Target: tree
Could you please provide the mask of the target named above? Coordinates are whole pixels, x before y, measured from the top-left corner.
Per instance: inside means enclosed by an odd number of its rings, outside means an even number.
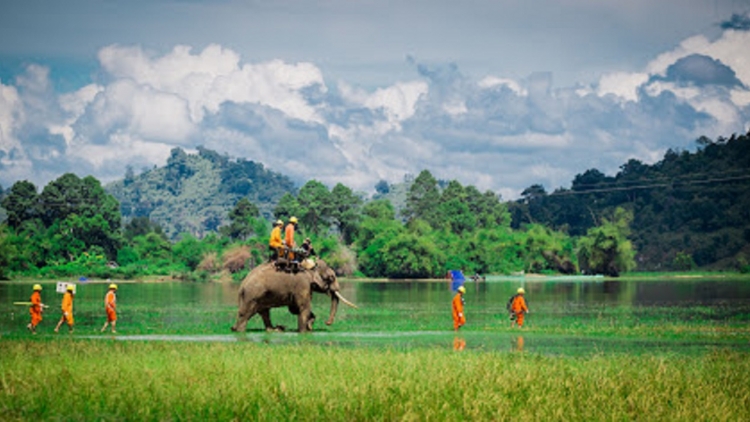
[[[295,196],[290,193],[285,193],[280,199],[273,211],[275,217],[282,220],[286,222],[290,217],[294,216],[301,215],[301,208]]]
[[[258,207],[252,203],[246,198],[241,198],[236,204],[229,214],[230,224],[222,229],[222,233],[234,240],[244,240],[254,233],[253,228],[254,221],[260,214]]]
[[[438,217],[442,223],[441,225],[448,228],[454,233],[459,235],[467,231],[471,231],[476,227],[477,223],[476,215],[471,213],[464,188],[457,180],[451,180],[441,195],[438,212]]]
[[[124,237],[129,241],[130,241],[137,236],[142,236],[147,234],[153,232],[165,238],[166,240],[166,236],[158,223],[151,220],[147,217],[135,217],[126,224],[124,231]]]
[[[345,243],[350,244],[354,241],[361,219],[362,198],[354,194],[351,189],[338,182],[331,192],[331,216],[333,221]]]
[[[99,181],[90,175],[82,179],[71,173],[67,173],[46,185],[39,197],[40,216],[52,239],[58,241],[46,251],[57,251],[47,259],[68,259],[72,256],[96,246],[102,248],[107,254],[109,258],[114,259],[121,244],[121,237],[120,233],[121,219],[118,202],[102,188]],[[67,235],[71,239],[64,239]]]
[[[578,255],[581,268],[589,274],[601,274],[616,277],[622,272],[630,271],[635,267],[634,252],[631,242],[626,238],[630,233],[629,225],[633,218],[633,214],[618,206],[611,221],[605,218],[600,226],[589,229],[586,235],[579,239],[578,246]]]
[[[9,235],[4,225],[0,225],[0,279],[6,279],[8,276],[7,271],[17,252],[15,247],[12,243]]]
[[[10,190],[2,200],[2,205],[6,210],[8,215],[7,219],[9,227],[16,228],[20,227],[23,222],[39,217],[39,198],[36,187],[33,183],[24,180],[14,183]]]
[[[297,199],[299,206],[300,215],[298,217],[303,231],[310,231],[311,233],[318,234],[322,233],[329,228],[332,214],[332,197],[327,187],[320,182],[315,180],[309,180],[300,190]]]
[[[406,206],[402,212],[407,221],[419,218],[425,221],[433,227],[440,227],[438,208],[440,200],[440,193],[438,189],[438,182],[429,171],[423,170],[414,181],[409,190],[406,201]]]
[[[381,179],[375,186],[376,193],[380,195],[384,195],[390,192],[390,187],[389,183],[385,180]]]

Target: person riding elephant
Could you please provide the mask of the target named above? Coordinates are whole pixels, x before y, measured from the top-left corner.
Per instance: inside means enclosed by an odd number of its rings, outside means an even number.
[[[311,331],[315,316],[311,310],[312,292],[325,293],[331,297],[331,307],[329,317],[325,324],[332,325],[340,300],[352,307],[357,307],[339,293],[340,287],[334,271],[322,260],[318,260],[314,268],[293,273],[278,271],[272,263],[265,263],[252,270],[244,279],[238,291],[238,316],[235,324],[231,327],[232,331],[245,331],[248,320],[256,314],[261,314],[266,330],[275,330],[284,328],[273,326],[270,319],[270,308],[287,307],[291,313],[298,316],[298,332]]]

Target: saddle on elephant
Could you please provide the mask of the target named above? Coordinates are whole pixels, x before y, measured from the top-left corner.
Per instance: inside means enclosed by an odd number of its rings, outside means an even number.
[[[307,251],[301,248],[285,248],[284,252],[274,263],[276,270],[291,273],[295,273],[302,270],[310,270],[314,268],[316,264],[312,259],[310,259]]]

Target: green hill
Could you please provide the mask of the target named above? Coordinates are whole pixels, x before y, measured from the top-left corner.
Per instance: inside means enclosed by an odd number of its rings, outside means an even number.
[[[642,270],[686,270],[696,266],[719,269],[740,268],[746,266],[750,253],[750,132],[745,135],[718,138],[715,142],[703,136],[697,140],[698,147],[695,152],[668,150],[663,159],[650,166],[633,159],[622,165],[616,176],[608,176],[595,169],[588,170],[574,178],[570,189],[558,189],[548,195],[541,185],[534,185],[524,190],[522,198],[511,205],[514,228],[533,221],[565,231],[574,236],[579,236],[611,215],[616,207],[622,207],[631,210],[634,216],[631,238],[636,249],[638,267]]]
[[[147,217],[161,225],[168,237],[176,240],[181,233],[187,232],[199,238],[229,222],[228,213],[241,198],[247,198],[258,207],[264,217],[271,219],[276,202],[286,193],[295,194],[297,189],[289,177],[265,169],[262,164],[243,159],[232,160],[213,151],[200,147],[197,154],[189,154],[179,148],[173,149],[165,167],[156,167],[136,176],[130,168],[123,180],[106,185],[105,189],[120,202],[122,217],[126,220],[136,217]]]

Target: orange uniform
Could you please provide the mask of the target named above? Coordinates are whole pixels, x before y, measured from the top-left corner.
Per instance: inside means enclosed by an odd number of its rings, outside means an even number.
[[[295,245],[294,239],[295,225],[292,223],[288,223],[285,229],[285,245],[290,249],[294,247]]]
[[[511,305],[511,311],[515,314],[516,318],[516,322],[520,328],[522,327],[524,322],[524,316],[527,311],[528,313],[528,308],[525,300],[523,294],[519,294],[515,296]]]
[[[277,226],[272,229],[272,230],[269,242],[269,247],[276,249],[281,248],[283,245],[281,235],[281,226]]]
[[[464,306],[464,302],[463,295],[458,292],[454,297],[452,301],[452,314],[453,320],[454,330],[456,330],[465,324]]]
[[[114,290],[109,290],[105,296],[105,308],[107,316],[107,322],[113,322],[117,320],[116,307],[116,295]]]
[[[41,295],[39,291],[34,291],[31,296],[30,301],[32,303],[29,309],[31,317],[31,325],[32,331],[42,320],[42,308]]]
[[[62,308],[63,316],[67,324],[71,327],[74,325],[73,310],[73,294],[68,290],[63,297],[62,304]]]

